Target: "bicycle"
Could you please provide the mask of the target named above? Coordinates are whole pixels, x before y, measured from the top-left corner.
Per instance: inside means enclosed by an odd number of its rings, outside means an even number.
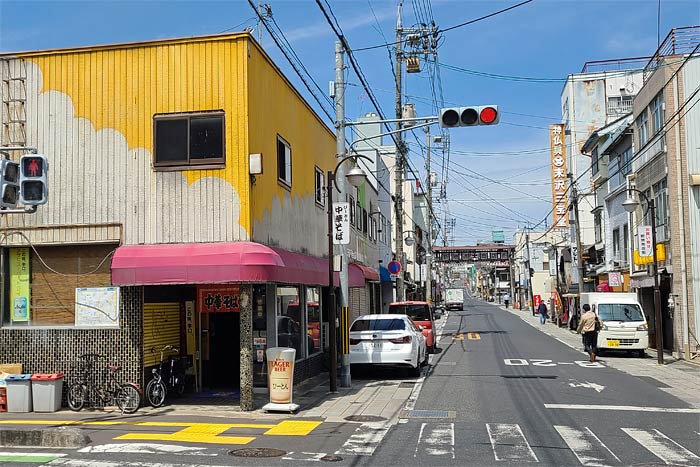
[[[170,345],[166,345],[160,349],[160,361],[158,367],[152,369],[153,379],[146,385],[146,397],[152,407],[161,407],[164,403],[169,389],[174,391],[179,397],[184,393],[185,387],[185,376],[182,367],[179,363],[180,359],[172,355],[168,360],[164,368],[164,355],[167,351],[179,353],[179,348]],[[157,351],[155,347],[151,349],[152,354]],[[167,371],[167,376],[164,375]]]
[[[106,356],[95,354],[85,354],[80,356],[77,365],[80,373],[76,381],[68,386],[67,395],[67,400],[69,408],[74,411],[81,411],[93,395],[102,403],[102,407],[112,404],[116,405],[123,414],[134,414],[140,406],[142,395],[141,387],[134,382],[121,383],[116,379],[116,375],[121,369],[120,365],[106,364],[103,368],[100,360],[106,360]],[[98,366],[107,370],[107,379],[102,383],[96,383],[95,370]]]

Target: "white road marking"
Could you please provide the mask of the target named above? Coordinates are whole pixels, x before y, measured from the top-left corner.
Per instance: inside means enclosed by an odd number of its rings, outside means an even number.
[[[577,348],[573,345],[572,345],[557,337],[551,336],[553,337],[558,341],[567,346],[575,350],[577,350]]]
[[[382,441],[391,427],[390,423],[362,423],[335,454],[342,455],[364,455],[371,456]]]
[[[495,459],[498,461],[515,460],[521,462],[540,462],[527,441],[521,429],[518,424],[486,424]]]
[[[558,365],[574,365],[574,363],[572,362],[557,362]]]
[[[289,452],[284,456],[280,459],[287,460],[292,460],[308,462],[319,462],[323,457],[327,455],[326,453],[297,452]]]
[[[454,432],[454,423],[423,423],[421,428],[417,445],[414,457],[418,457],[420,452],[421,455],[440,456],[450,456],[455,459],[454,445],[455,441]]]
[[[571,427],[565,426],[554,425],[554,427],[582,464],[586,466],[595,466],[604,467],[612,465],[608,461],[608,455],[596,446],[601,445],[618,463],[621,463],[620,459],[586,426],[585,431],[579,430]]]
[[[639,412],[653,412],[676,413],[700,413],[700,408],[674,408],[652,407],[630,406],[606,405],[588,405],[566,404],[544,404],[544,408],[553,409],[586,410],[626,411]]]
[[[63,457],[67,455],[66,453],[61,453],[39,452],[0,452],[0,457],[10,456],[13,457],[35,457],[39,456],[44,457],[48,457],[52,456],[59,457]],[[30,449],[36,449],[34,446]]]
[[[576,382],[571,382],[570,381],[569,386],[576,388],[577,387],[595,389],[598,393],[603,392],[601,391],[605,389],[605,386],[599,385],[595,383],[591,383],[586,381],[585,383],[581,383],[574,380]]]
[[[100,461],[85,459],[78,459],[60,458],[43,465],[53,467],[57,466],[76,467],[228,467],[223,465],[191,464],[156,463],[148,462],[125,461],[121,460],[115,461]]]
[[[623,431],[648,450],[667,464],[678,465],[691,465],[695,466],[700,465],[700,458],[696,455],[679,444],[672,440],[656,429],[650,430],[645,430],[634,428],[622,428]]]
[[[164,453],[184,455],[216,456],[216,453],[209,453],[205,452],[205,448],[191,447],[185,446],[150,443],[125,443],[123,444],[109,444],[90,446],[79,449],[78,452],[85,453],[140,453],[151,454]]]

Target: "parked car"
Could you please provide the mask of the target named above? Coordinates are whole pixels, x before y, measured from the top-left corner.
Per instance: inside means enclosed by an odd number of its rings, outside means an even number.
[[[365,315],[358,318],[352,323],[350,330],[350,364],[409,366],[415,376],[419,376],[421,366],[427,362],[428,355],[424,336],[421,329],[406,314],[381,314],[377,315]]]
[[[423,336],[425,336],[427,349],[429,353],[434,353],[436,344],[435,327],[434,320],[439,319],[441,315],[435,315],[433,310],[428,302],[420,301],[407,301],[405,302],[394,302],[389,305],[389,313],[400,314],[405,314],[414,321],[417,325],[422,327]]]

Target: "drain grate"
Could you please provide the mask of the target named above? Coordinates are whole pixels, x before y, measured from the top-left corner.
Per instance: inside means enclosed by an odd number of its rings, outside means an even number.
[[[288,453],[282,450],[270,448],[242,448],[228,451],[228,455],[239,457],[256,458],[263,458],[280,457]]]
[[[384,417],[372,415],[352,415],[344,418],[345,420],[355,422],[377,422],[384,421],[387,419]]]
[[[402,411],[399,418],[424,419],[451,419],[456,418],[456,411],[434,410],[412,410],[408,411]]]

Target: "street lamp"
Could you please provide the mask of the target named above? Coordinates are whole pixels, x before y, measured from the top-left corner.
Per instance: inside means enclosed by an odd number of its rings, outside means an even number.
[[[663,336],[662,329],[661,306],[658,272],[658,264],[656,242],[656,223],[655,204],[653,199],[649,199],[646,194],[639,190],[634,188],[628,188],[628,192],[637,192],[643,197],[647,204],[647,209],[644,214],[651,211],[651,227],[653,255],[654,296],[655,326],[655,330],[657,354],[657,364],[663,364]],[[623,208],[629,213],[633,213],[640,205],[640,202],[629,193],[628,196],[622,204]]]
[[[333,266],[334,252],[333,219],[333,188],[337,188],[336,175],[339,167],[347,160],[361,158],[373,162],[369,157],[357,154],[341,158],[333,171],[328,171],[326,193],[327,197],[328,231],[329,288],[329,332],[330,336],[329,349],[330,354],[329,377],[330,392],[337,392],[337,358],[338,352],[335,329],[337,314],[334,290],[334,270]],[[342,353],[348,357],[343,359],[343,373],[347,378],[349,387],[349,347],[345,344],[349,344],[349,323],[344,323],[340,328],[340,336],[343,343]],[[357,187],[366,181],[367,177],[364,171],[356,165],[346,173],[345,178],[352,186]]]

